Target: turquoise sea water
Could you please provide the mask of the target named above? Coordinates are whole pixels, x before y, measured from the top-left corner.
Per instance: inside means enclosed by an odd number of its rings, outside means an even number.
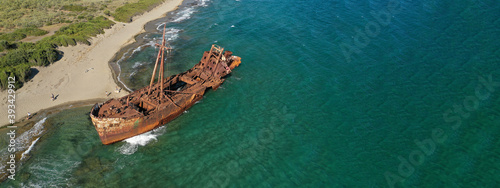
[[[168,74],[177,74],[195,65],[213,42],[242,57],[242,63],[217,91],[208,91],[203,100],[177,119],[154,131],[122,142],[106,146],[102,145],[88,116],[90,107],[79,107],[48,116],[43,125],[42,137],[32,148],[29,159],[18,169],[15,181],[5,181],[0,186],[117,187],[397,187],[493,187],[500,184],[500,37],[500,5],[498,1],[369,1],[361,2],[350,0],[340,1],[214,0],[189,2],[175,13],[151,23],[148,27],[157,28],[139,37],[145,39],[128,50],[118,63],[121,67],[120,80],[131,90],[147,85],[156,53],[152,46],[160,36],[162,24],[167,21],[167,35],[174,50],[168,61]]]

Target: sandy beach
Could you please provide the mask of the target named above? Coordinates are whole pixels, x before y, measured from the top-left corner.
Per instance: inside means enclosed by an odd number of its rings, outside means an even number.
[[[118,22],[111,28],[105,30],[105,33],[91,39],[92,46],[82,45],[58,48],[65,54],[62,59],[47,67],[35,67],[38,71],[32,80],[26,82],[24,86],[16,91],[15,96],[16,121],[26,118],[28,112],[32,114],[44,109],[67,103],[87,100],[113,98],[123,96],[128,94],[123,88],[120,93],[115,92],[117,85],[114,81],[111,70],[108,63],[119,50],[126,45],[134,42],[134,36],[144,31],[144,25],[150,21],[159,18],[168,12],[176,9],[182,2],[182,0],[168,0],[150,11],[134,18],[132,23],[124,23]],[[0,115],[1,119],[0,126],[8,125],[7,102],[8,91],[1,91]],[[112,92],[108,97],[105,92]],[[50,99],[53,93],[55,100]]]

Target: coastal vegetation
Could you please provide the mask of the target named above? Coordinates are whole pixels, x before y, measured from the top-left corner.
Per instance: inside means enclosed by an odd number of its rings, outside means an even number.
[[[54,62],[59,58],[59,54],[55,47],[60,46],[76,45],[78,43],[90,45],[88,39],[99,34],[103,33],[105,28],[110,27],[115,23],[102,16],[92,19],[87,22],[82,22],[69,25],[61,28],[53,35],[49,37],[46,37],[36,43],[22,42],[11,42],[4,40],[0,40],[0,49],[7,50],[6,54],[0,58],[0,89],[6,89],[8,77],[15,77],[17,81],[16,89],[20,87],[27,80],[30,74],[32,66],[47,66]]]
[[[57,46],[61,46],[76,45],[76,43],[81,43],[85,44],[90,45],[88,39],[102,33],[104,33],[104,29],[110,28],[114,23],[114,22],[102,16],[98,16],[100,17],[93,18],[86,22],[82,22],[76,23],[63,27],[56,31],[54,35],[45,38],[40,41],[45,42]]]
[[[130,22],[132,21],[132,17],[140,14],[146,11],[151,9],[164,1],[165,0],[139,0],[138,2],[125,4],[124,6],[117,8],[114,14],[112,14],[116,21],[125,22]]]
[[[90,45],[89,39],[99,34],[103,33],[105,28],[109,28],[115,23],[104,16],[113,16],[115,20],[125,22],[130,22],[132,17],[140,14],[151,9],[155,6],[163,2],[165,0],[51,0],[0,0],[0,89],[6,89],[8,77],[16,77],[16,88],[22,87],[23,83],[27,81],[30,77],[33,66],[47,66],[61,58],[61,54],[57,49],[58,46],[66,46],[79,44],[85,44]],[[19,41],[29,36],[42,36],[49,33],[39,27],[53,25],[59,23],[70,23],[69,25],[61,27],[52,35],[43,38],[34,43]]]
[[[78,16],[83,15],[91,15],[95,16],[102,15],[102,13],[107,7],[108,1],[100,0],[85,0],[81,1],[71,0],[0,0],[0,31],[5,32],[20,28],[35,27],[40,27],[60,23],[72,23],[79,20]]]
[[[4,34],[0,34],[0,42],[1,40],[6,41],[14,41],[23,39],[28,36],[41,36],[47,34],[48,32],[44,30],[36,28],[30,27],[28,28],[26,28],[18,29],[13,32]]]

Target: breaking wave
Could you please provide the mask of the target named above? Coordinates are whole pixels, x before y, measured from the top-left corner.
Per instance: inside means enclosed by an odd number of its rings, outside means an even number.
[[[122,62],[127,56],[128,52],[125,52],[122,56],[116,63],[119,70],[118,71],[117,79],[129,92],[133,92],[133,90],[128,87],[127,86],[121,79],[121,77],[120,79],[122,71],[121,69],[120,62]]]
[[[15,139],[16,146],[15,147],[16,152],[25,150],[22,154],[21,160],[23,160],[25,157],[32,149],[38,140],[39,138],[33,141],[30,141],[35,137],[40,136],[43,131],[44,126],[43,125],[46,119],[47,118],[45,118],[35,123],[35,124],[32,128],[18,136]],[[4,157],[0,158],[0,174],[2,174],[6,172],[6,163],[9,158],[8,157],[2,158]],[[8,147],[7,147],[0,149],[0,156],[7,156],[11,153],[9,152],[8,151]]]
[[[138,62],[134,63],[135,64],[131,67],[133,68],[134,68],[134,69],[139,67],[145,64],[145,62]]]
[[[149,42],[138,47],[131,51],[133,52],[129,55],[130,57],[131,56],[135,54],[136,52],[140,52],[144,47],[149,47],[147,46],[154,47],[155,47],[156,42],[155,44],[154,39],[150,41]],[[126,54],[128,55],[128,53]]]
[[[176,18],[171,22],[180,22],[186,20],[190,18],[193,12],[194,14],[195,10],[193,7],[188,7],[190,8],[187,8],[178,12],[176,15]]]
[[[23,152],[20,160],[23,160],[29,153],[32,149],[36,143],[40,138],[39,136],[36,140],[34,140],[27,150]]]
[[[47,119],[45,116],[45,118],[39,121],[29,130],[23,133],[15,139],[16,141],[16,151],[21,151],[31,146],[31,139],[42,134],[40,133],[43,133],[43,127],[44,129],[43,123],[44,125],[46,119]]]
[[[179,37],[178,33],[182,30],[174,28],[168,28],[170,29],[166,30],[165,35],[166,35],[166,39],[169,41],[173,41],[177,39]]]
[[[133,71],[133,72],[129,74],[129,77],[132,77],[136,75],[137,73],[137,71]]]
[[[194,6],[188,7],[183,9],[178,12],[177,12],[175,16],[171,22],[180,22],[189,19],[194,12],[196,12],[196,9],[194,8],[200,7],[204,7],[208,6],[208,2],[210,2],[210,0],[198,0]],[[162,25],[161,23],[160,25]]]
[[[197,5],[205,7],[208,6],[208,2],[210,2],[210,0],[199,0],[198,2],[199,4]]]
[[[125,144],[118,148],[117,149],[119,153],[126,155],[130,155],[136,152],[139,146],[144,146],[153,141],[157,141],[157,137],[164,134],[166,130],[166,126],[162,126],[160,127],[155,129],[151,131],[135,136],[124,140]]]
[[[179,32],[183,30],[181,30],[176,28],[166,28],[165,35],[166,40],[169,41],[173,41],[179,38]],[[159,44],[161,41],[161,35],[160,38],[157,39],[155,38],[152,39],[153,44],[151,46],[155,47],[155,43],[153,41],[159,40]],[[159,26],[157,28],[157,32],[158,30],[161,34],[163,29],[162,27],[159,27],[164,24],[162,24]]]

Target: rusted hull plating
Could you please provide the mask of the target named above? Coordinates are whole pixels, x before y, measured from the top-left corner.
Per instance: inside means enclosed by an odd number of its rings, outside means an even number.
[[[193,100],[191,103],[184,108],[168,113],[166,109],[157,113],[155,117],[148,116],[145,120],[145,117],[140,117],[131,119],[113,118],[100,118],[93,115],[90,115],[96,129],[103,144],[109,144],[123,140],[149,131],[169,122],[174,119],[180,115],[186,110],[188,109],[198,101],[202,99],[203,95],[201,95]],[[99,105],[95,105],[92,109],[92,112],[99,111]],[[110,131],[109,128],[111,126],[117,126],[117,128]]]
[[[223,77],[227,75],[242,62],[240,57],[232,56],[232,52],[227,51],[223,55],[223,48],[213,45],[210,51],[205,52],[200,62],[186,72],[163,79],[163,75],[158,75],[160,82],[147,86],[119,99],[113,99],[101,104],[95,104],[92,108],[90,116],[103,144],[109,144],[147,132],[164,124],[176,118],[202,98],[206,90],[210,88],[216,90],[224,81]]]

